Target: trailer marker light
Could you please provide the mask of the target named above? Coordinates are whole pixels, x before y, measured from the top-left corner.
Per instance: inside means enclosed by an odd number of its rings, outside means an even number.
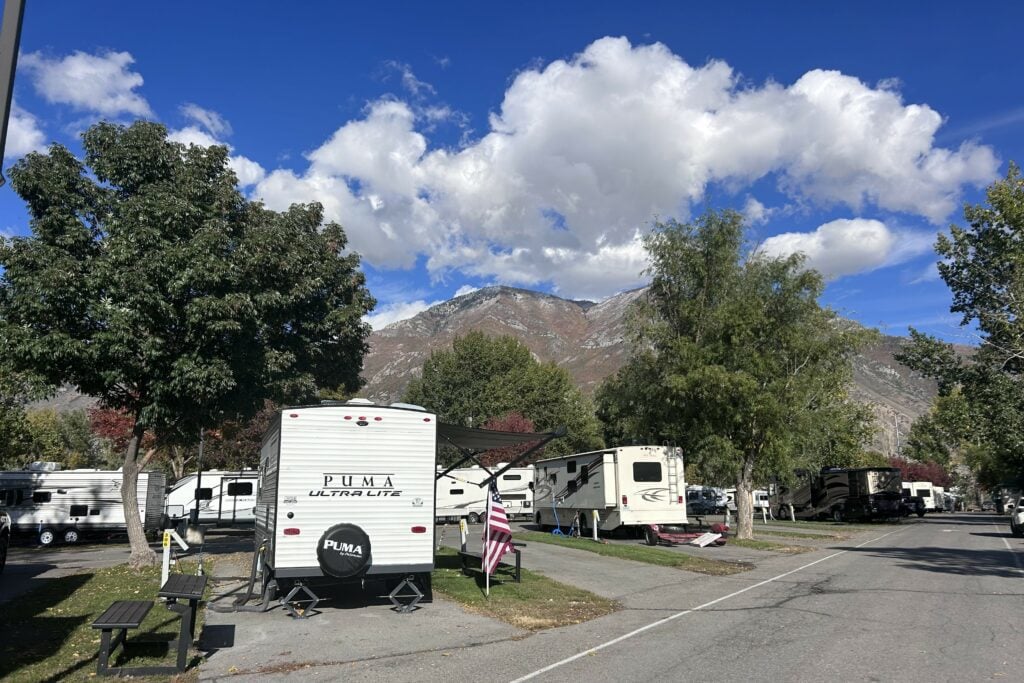
[[[379,416],[375,416],[377,417],[374,417],[374,420],[378,422],[382,421],[383,418]]]
[[[291,418],[296,418],[300,416],[296,413],[292,413],[288,416]]]
[[[360,416],[359,418],[358,416],[358,421],[366,421],[367,418],[364,416]]]
[[[421,534],[426,532],[426,527],[424,526],[414,526],[410,529],[412,533]]]
[[[622,505],[628,505],[628,499],[627,495],[623,494],[622,497]]]
[[[347,415],[343,417],[345,418],[343,419],[347,420],[351,420],[353,416]]]
[[[431,422],[431,418],[423,418],[423,421],[428,423]]]
[[[283,532],[286,536],[300,535],[300,528],[285,528]]]
[[[677,496],[677,504],[683,504],[683,497],[684,496],[681,495]]]

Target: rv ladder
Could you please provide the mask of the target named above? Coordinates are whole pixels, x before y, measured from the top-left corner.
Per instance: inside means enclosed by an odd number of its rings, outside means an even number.
[[[680,493],[678,485],[678,467],[679,457],[673,450],[669,455],[667,463],[669,502],[671,505],[679,500]]]

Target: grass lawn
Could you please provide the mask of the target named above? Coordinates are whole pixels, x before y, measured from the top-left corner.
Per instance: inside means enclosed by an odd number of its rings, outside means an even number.
[[[555,536],[551,534],[538,532],[515,533],[515,539],[558,545],[596,553],[602,555],[680,569],[700,573],[714,575],[730,575],[753,569],[753,565],[747,563],[731,562],[704,558],[644,545],[631,545],[596,543],[589,539],[579,539]]]
[[[521,573],[522,583],[515,583],[503,574],[499,584],[492,575],[489,599],[484,594],[484,575],[474,571],[468,576],[462,573],[459,557],[454,549],[442,548],[437,551],[432,581],[434,591],[461,604],[468,610],[501,620],[524,629],[539,630],[584,622],[620,609],[618,603],[595,595],[582,589],[560,583],[522,568]]]
[[[156,600],[160,579],[159,566],[136,571],[122,565],[49,580],[36,589],[0,606],[0,680],[26,682],[95,680],[100,637],[100,632],[89,625],[116,600]],[[168,610],[158,601],[150,611],[140,628],[128,632],[128,655],[120,646],[111,657],[110,666],[174,665],[174,656],[167,651],[167,642],[177,638],[180,621],[179,614]],[[195,668],[178,677],[149,677],[134,680],[197,680]],[[187,573],[195,572],[195,567],[183,562],[177,570]],[[196,634],[201,630],[202,614],[202,609],[197,619]],[[199,662],[196,655],[189,664],[192,668]]]
[[[848,534],[834,533],[815,533],[795,531],[762,530],[755,527],[754,532],[755,536],[766,536],[783,538],[813,540],[844,540],[850,537]]]

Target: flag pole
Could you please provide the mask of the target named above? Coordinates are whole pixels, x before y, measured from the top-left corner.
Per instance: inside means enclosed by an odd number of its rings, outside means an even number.
[[[489,598],[489,579],[490,573],[487,564],[487,555],[489,544],[490,511],[492,503],[490,486],[488,489],[487,502],[485,510],[485,528],[483,550],[481,555],[482,566],[485,572],[485,597]]]

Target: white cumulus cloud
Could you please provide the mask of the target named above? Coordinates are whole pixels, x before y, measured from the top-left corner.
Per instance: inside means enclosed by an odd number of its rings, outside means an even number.
[[[14,104],[10,116],[8,126],[8,134],[4,154],[4,159],[15,159],[33,151],[39,151],[44,149],[46,145],[46,137],[39,125],[38,118]]]
[[[183,128],[170,131],[167,138],[185,145],[194,145],[204,147],[219,145],[227,147],[229,151],[233,150],[232,145],[221,140],[218,136],[230,134],[231,126],[219,113],[191,104],[182,106],[182,113],[196,123]],[[241,155],[231,155],[228,159],[229,165],[238,177],[239,185],[244,188],[255,185],[266,177],[266,171],[258,162]]]
[[[410,318],[423,311],[442,302],[440,301],[427,302],[422,300],[407,302],[397,302],[378,307],[375,312],[363,318],[375,330],[379,330],[394,322]]]
[[[819,271],[828,279],[870,271],[882,267],[899,263],[930,250],[934,237],[929,233],[892,230],[884,223],[876,219],[835,219],[810,232],[793,232],[780,234],[766,239],[759,247],[759,252],[772,257],[786,256],[796,253],[802,253],[807,257],[806,265]]]
[[[422,254],[435,277],[454,269],[511,284],[552,283],[559,294],[596,299],[637,283],[646,260],[636,234],[654,216],[688,216],[691,203],[703,201],[709,183],[719,183],[738,191],[768,177],[790,199],[804,205],[907,213],[940,224],[956,208],[964,185],[981,186],[996,177],[998,162],[991,148],[967,142],[952,150],[934,144],[943,117],[925,104],[905,104],[891,82],[874,87],[838,71],[811,70],[792,83],[742,84],[730,65],[718,60],[694,68],[662,44],[633,46],[625,38],[602,38],[572,58],[525,70],[514,77],[484,136],[451,149],[432,149],[425,135],[433,124],[419,106],[389,98],[369,104],[365,116],[347,122],[309,155],[306,171],[278,170],[265,176],[252,192],[277,209],[296,201],[322,201],[329,217],[345,225],[355,249],[378,268],[411,267]],[[869,232],[875,239],[896,241],[866,249],[858,259],[869,267],[874,251],[896,252],[902,243],[890,233]],[[765,218],[769,210],[754,199],[745,206],[752,221]],[[829,268],[836,273],[852,272],[839,258]],[[814,239],[838,238],[826,230]]]
[[[126,114],[145,117],[153,116],[148,102],[135,90],[143,85],[142,75],[130,69],[135,60],[129,52],[109,52],[95,54],[77,51],[62,58],[50,58],[37,51],[23,55],[18,63],[29,75],[37,92],[49,102],[69,105],[77,109],[95,112],[107,116]]]
[[[203,108],[193,103],[187,103],[181,106],[180,110],[183,116],[206,129],[211,134],[215,136],[226,136],[231,135],[232,130],[229,122],[222,117],[218,112]]]

